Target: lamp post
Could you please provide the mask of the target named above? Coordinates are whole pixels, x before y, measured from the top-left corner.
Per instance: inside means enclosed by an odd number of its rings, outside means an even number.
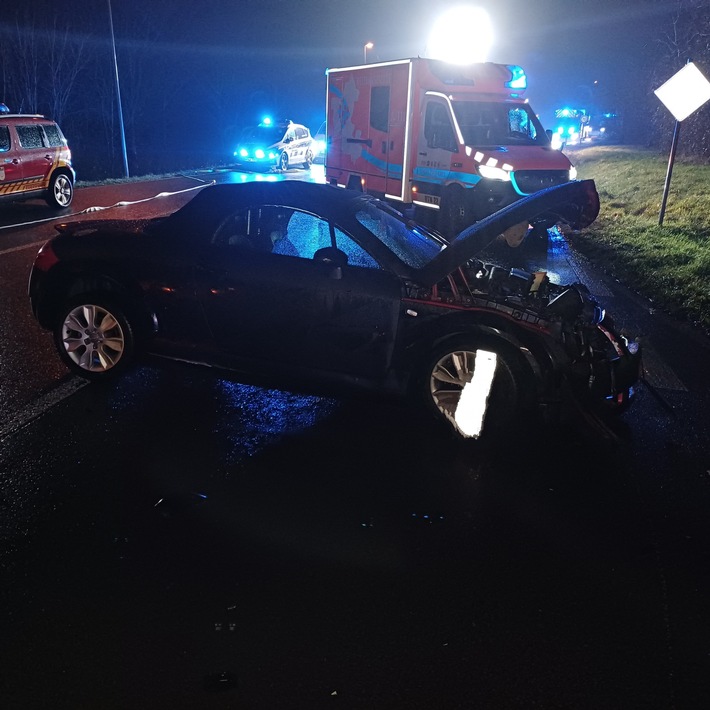
[[[364,46],[363,50],[364,52],[364,62],[366,65],[367,61],[367,52],[368,50],[373,48],[374,46],[373,42],[367,42]]]
[[[125,134],[120,88],[116,51],[115,38],[113,24],[111,4],[110,0],[108,0],[109,17],[115,74],[115,78],[120,127],[124,168],[124,174],[127,179],[129,176],[129,171],[126,146]]]

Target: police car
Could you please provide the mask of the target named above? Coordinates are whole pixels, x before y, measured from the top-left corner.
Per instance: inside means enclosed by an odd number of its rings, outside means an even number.
[[[233,154],[234,162],[238,166],[253,168],[266,168],[285,171],[290,167],[299,166],[308,169],[312,163],[314,155],[313,141],[309,130],[306,126],[288,121],[275,121],[266,117],[259,125],[245,129]]]

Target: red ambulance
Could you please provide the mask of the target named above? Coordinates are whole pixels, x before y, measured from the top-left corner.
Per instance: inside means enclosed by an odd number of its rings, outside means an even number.
[[[551,147],[550,139],[524,96],[527,81],[521,66],[488,62],[462,66],[425,58],[408,59],[327,70],[327,120],[325,178],[331,184],[365,191],[395,203],[403,210],[413,206],[416,218],[452,237],[469,225],[528,194],[575,179],[576,173],[567,156]]]

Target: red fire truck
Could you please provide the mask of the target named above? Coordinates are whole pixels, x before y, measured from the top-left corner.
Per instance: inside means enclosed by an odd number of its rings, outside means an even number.
[[[330,184],[362,190],[398,204],[400,210],[414,206],[417,219],[436,227],[447,236],[453,236],[465,227],[528,194],[575,179],[574,169],[566,155],[551,148],[550,139],[525,98],[526,78],[521,66],[482,62],[461,67],[428,58],[411,58],[380,63],[327,70],[327,116],[325,177]]]

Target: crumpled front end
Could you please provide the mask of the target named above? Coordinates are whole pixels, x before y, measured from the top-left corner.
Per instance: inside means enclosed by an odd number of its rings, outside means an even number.
[[[546,310],[562,317],[561,337],[570,360],[568,378],[576,394],[580,396],[596,410],[624,412],[634,399],[636,385],[640,379],[642,370],[642,360],[641,345],[618,331],[611,316],[601,307],[582,284],[575,284],[549,303]]]

